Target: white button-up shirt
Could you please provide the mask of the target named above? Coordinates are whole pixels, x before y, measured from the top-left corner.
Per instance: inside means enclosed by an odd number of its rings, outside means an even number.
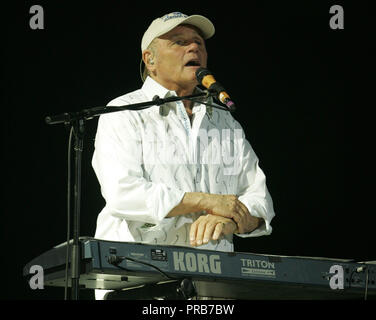
[[[165,217],[180,202],[186,192],[201,192],[217,194],[235,194],[247,207],[252,215],[263,218],[265,223],[251,233],[237,235],[243,237],[267,235],[273,231],[270,223],[274,215],[273,204],[265,183],[265,176],[258,164],[258,160],[240,125],[229,112],[209,107],[200,103],[195,103],[192,110],[194,118],[191,122],[181,101],[137,111],[122,111],[103,115],[99,118],[92,164],[99,181],[106,204],[98,216],[95,237],[99,239],[185,246],[190,246],[189,235],[190,226],[204,211],[173,217]],[[149,77],[140,89],[112,100],[108,105],[113,107],[148,101],[157,95],[162,99],[177,94],[168,90]],[[216,241],[212,241],[197,248],[211,250],[234,251],[231,234]]]

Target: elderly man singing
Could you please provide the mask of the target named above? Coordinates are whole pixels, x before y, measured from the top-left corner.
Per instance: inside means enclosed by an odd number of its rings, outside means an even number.
[[[240,125],[228,111],[218,109],[196,101],[184,100],[136,111],[124,111],[103,115],[99,118],[92,164],[99,181],[106,204],[97,219],[96,239],[196,247],[200,249],[234,252],[233,234],[242,237],[269,235],[273,229],[270,224],[274,214],[272,200],[266,186],[265,176],[258,164],[258,158],[247,140]],[[189,95],[199,90],[196,72],[198,68],[207,66],[207,54],[205,41],[214,35],[215,30],[211,21],[200,15],[188,16],[177,11],[154,20],[144,34],[141,44],[144,85],[140,89],[112,100],[108,105],[113,107],[152,100],[156,96],[161,98]],[[97,289],[96,297],[100,300],[101,294]],[[216,103],[210,98],[211,105]]]

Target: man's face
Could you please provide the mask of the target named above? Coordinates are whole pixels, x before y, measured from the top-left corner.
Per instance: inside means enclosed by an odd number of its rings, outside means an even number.
[[[158,81],[167,88],[171,90],[175,90],[178,88],[193,89],[197,84],[195,73],[198,68],[207,66],[207,54],[204,40],[199,34],[194,27],[187,25],[180,25],[175,28],[164,35],[158,38],[157,45],[157,50],[155,66],[155,74]]]

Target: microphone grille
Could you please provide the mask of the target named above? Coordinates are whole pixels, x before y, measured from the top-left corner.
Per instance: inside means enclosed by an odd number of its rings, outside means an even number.
[[[210,74],[212,74],[209,70],[203,67],[200,67],[200,68],[196,70],[196,79],[198,80],[199,84],[201,84],[204,77]]]

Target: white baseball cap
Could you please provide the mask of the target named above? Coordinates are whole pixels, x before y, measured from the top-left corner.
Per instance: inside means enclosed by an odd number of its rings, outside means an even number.
[[[177,26],[181,24],[187,24],[195,26],[201,30],[203,38],[207,39],[213,36],[215,32],[215,29],[213,24],[210,20],[203,16],[199,15],[193,15],[189,16],[179,12],[172,12],[154,20],[150,25],[144,34],[142,39],[141,46],[141,50],[142,52],[147,49],[151,42],[156,38],[168,32]]]

